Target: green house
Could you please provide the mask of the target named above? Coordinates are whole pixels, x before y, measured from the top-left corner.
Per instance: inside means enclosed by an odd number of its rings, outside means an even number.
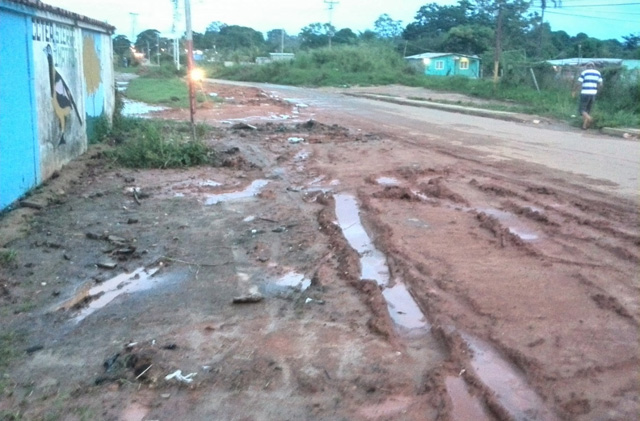
[[[481,61],[479,57],[474,55],[468,55],[453,53],[433,53],[426,53],[405,57],[411,64],[424,71],[424,75],[435,76],[462,76],[472,78],[481,78]]]

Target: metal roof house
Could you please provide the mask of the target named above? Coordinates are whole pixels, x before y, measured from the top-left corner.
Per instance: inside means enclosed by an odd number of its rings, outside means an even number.
[[[424,71],[424,75],[435,76],[462,76],[470,78],[481,78],[481,61],[479,57],[475,55],[468,55],[453,53],[443,53],[431,52],[405,57],[406,61],[407,60],[418,68]]]
[[[112,118],[115,107],[113,60],[111,37],[115,28],[105,23],[33,0],[0,0],[0,210],[4,209],[73,159],[85,152],[96,121],[102,118]]]

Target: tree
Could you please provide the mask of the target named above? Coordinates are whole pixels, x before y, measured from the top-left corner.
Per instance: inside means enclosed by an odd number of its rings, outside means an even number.
[[[266,48],[271,52],[284,52],[285,50],[289,52],[294,51],[297,47],[296,36],[289,36],[284,29],[273,29],[267,32],[266,41]]]
[[[494,31],[489,27],[481,25],[460,25],[450,29],[445,38],[442,49],[448,52],[453,52],[465,54],[481,54],[488,50],[492,46],[494,38]]]
[[[335,28],[329,24],[313,23],[301,29],[299,37],[302,48],[316,48],[328,46],[329,42],[329,34],[335,33]]]
[[[634,34],[633,33],[626,36],[621,37],[625,40],[624,45],[625,50],[634,50],[640,47],[640,33]]]
[[[401,36],[403,29],[402,21],[398,21],[394,20],[387,14],[383,14],[375,21],[374,26],[374,31],[380,38],[387,39],[397,38]]]
[[[149,60],[152,52],[156,45],[158,41],[160,32],[154,29],[148,29],[138,34],[135,44],[136,51],[144,52],[147,56]]]
[[[347,28],[343,28],[335,33],[332,38],[332,42],[336,44],[352,44],[357,43],[358,37],[351,29]]]
[[[122,57],[128,54],[130,50],[131,44],[130,40],[124,35],[118,35],[113,38],[112,42],[113,48],[114,53]]]
[[[221,27],[217,37],[217,47],[221,50],[235,50],[244,48],[247,49],[261,49],[265,47],[265,42],[262,33],[251,28],[235,25]]]

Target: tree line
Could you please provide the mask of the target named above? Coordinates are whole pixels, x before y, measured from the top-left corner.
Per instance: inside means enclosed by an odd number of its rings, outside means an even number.
[[[460,0],[454,5],[425,4],[417,11],[413,22],[405,25],[386,14],[381,15],[373,24],[373,28],[357,33],[348,28],[338,29],[327,23],[311,23],[294,36],[279,28],[270,30],[266,34],[249,27],[212,22],[203,33],[193,32],[194,49],[203,51],[208,59],[215,61],[253,61],[257,57],[277,52],[292,53],[335,45],[357,45],[363,43],[384,43],[392,45],[403,56],[433,51],[477,55],[492,55],[496,49],[507,54],[514,54],[523,60],[541,60],[574,57],[588,57],[640,59],[640,33],[625,35],[622,42],[616,39],[600,40],[583,33],[572,36],[561,30],[553,31],[549,23],[544,21],[544,8],[558,6],[561,2],[541,0],[534,10],[534,1],[518,0]],[[134,41],[121,34],[113,38],[114,52],[122,57],[128,56],[131,45],[151,59],[170,60],[173,41],[160,36],[160,31],[149,29],[140,33]]]

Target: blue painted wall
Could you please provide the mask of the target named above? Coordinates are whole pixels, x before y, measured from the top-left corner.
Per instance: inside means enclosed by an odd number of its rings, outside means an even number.
[[[0,9],[0,211],[38,184],[40,177],[39,172],[37,122],[34,87],[33,54],[31,45],[32,29],[30,17]]]

